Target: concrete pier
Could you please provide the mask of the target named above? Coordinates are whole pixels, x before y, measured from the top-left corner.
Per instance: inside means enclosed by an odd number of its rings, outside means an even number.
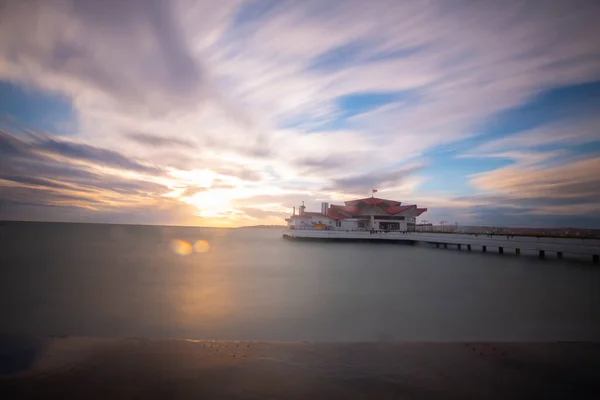
[[[354,240],[367,241],[386,241],[401,242],[412,244],[420,242],[434,244],[439,249],[442,245],[446,250],[450,244],[461,250],[465,244],[470,251],[473,245],[481,247],[483,253],[487,252],[487,247],[498,248],[498,253],[503,254],[506,249],[515,249],[516,254],[520,255],[522,250],[528,253],[537,252],[540,258],[544,258],[547,252],[556,253],[559,260],[567,255],[592,257],[593,263],[599,263],[600,247],[600,239],[532,236],[490,235],[450,233],[414,232],[353,231],[346,231],[307,229],[287,229],[282,232],[284,238],[303,240],[324,240],[331,241],[335,240],[350,241]]]

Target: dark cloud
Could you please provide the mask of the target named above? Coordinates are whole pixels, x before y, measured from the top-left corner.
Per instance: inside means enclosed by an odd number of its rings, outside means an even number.
[[[83,166],[57,160],[47,155],[59,155],[72,160],[85,160],[96,164],[140,172],[152,173],[161,171],[129,159],[119,153],[87,145],[53,139],[43,135],[31,134],[26,137],[2,131],[0,135],[0,180],[10,181],[18,186],[1,186],[0,200],[5,208],[10,205],[11,209],[28,206],[51,206],[91,208],[100,207],[104,208],[114,206],[115,200],[122,205],[159,196],[168,189],[162,185],[147,181],[120,179],[114,176],[102,175],[85,170]]]
[[[66,203],[70,205],[78,204],[84,206],[90,206],[96,204],[101,204],[101,202],[93,197],[79,196],[61,193],[54,190],[47,190],[43,188],[17,187],[3,187],[0,197],[1,201],[11,204],[23,204],[46,205],[58,205]]]
[[[495,194],[466,196],[455,199],[461,201],[467,201],[482,204],[493,204],[499,206],[510,206],[514,209],[522,209],[524,213],[535,213],[539,214],[551,210],[556,214],[589,215],[600,214],[600,208],[597,203],[600,198],[600,175],[597,171],[600,167],[600,158],[593,157],[558,166],[515,169],[508,168],[489,172],[476,177],[472,181]]]
[[[8,157],[24,157],[30,155],[29,145],[25,142],[19,139],[12,135],[8,132],[4,131],[0,131],[0,155],[4,159]]]
[[[3,166],[10,159],[19,159],[24,160],[30,163],[35,161],[52,164],[52,161],[43,155],[43,153],[49,153],[53,155],[59,155],[69,159],[81,160],[105,166],[151,174],[162,175],[163,171],[157,167],[146,165],[131,159],[115,151],[101,148],[79,143],[63,141],[44,135],[36,135],[33,140],[26,141],[24,139],[6,131],[0,131],[0,154],[3,159]]]
[[[36,150],[46,151],[69,158],[74,159],[90,161],[102,165],[140,172],[154,174],[162,174],[163,171],[156,167],[145,165],[130,159],[115,151],[100,148],[84,144],[62,141],[47,137],[46,139],[35,144]]]
[[[0,180],[5,180],[17,183],[20,183],[30,185],[41,186],[58,189],[72,189],[72,185],[70,185],[42,178],[23,176],[4,174],[0,174]]]
[[[384,187],[392,187],[397,186],[403,182],[408,176],[422,169],[422,166],[410,166],[388,171],[378,171],[370,173],[352,176],[347,178],[333,179],[333,185],[323,189],[326,190],[340,190],[350,192],[363,192],[371,188]]]
[[[345,155],[341,156],[314,157],[304,158],[296,161],[295,164],[312,168],[325,169],[337,168],[341,166],[347,165],[351,160],[351,155]]]
[[[570,227],[585,228],[598,228],[600,225],[600,213],[589,215],[581,215],[576,213],[563,215],[549,214],[539,214],[537,208],[533,207],[526,207],[518,208],[505,206],[483,205],[469,208],[469,218],[463,221],[458,220],[460,225],[490,226],[529,227],[566,228]]]
[[[146,133],[136,132],[131,132],[124,135],[127,136],[126,137],[138,143],[151,147],[176,147],[191,148],[196,147],[189,141],[184,139],[178,138],[172,138],[164,137]]]
[[[112,223],[174,225],[193,225],[199,222],[199,218],[193,217],[196,211],[194,207],[172,199],[156,198],[151,204],[119,206],[95,205],[102,208],[88,208],[66,204],[58,205],[40,202],[36,200],[31,201],[23,200],[0,200],[0,220],[20,220],[74,222]],[[153,212],[147,212],[150,207]]]
[[[294,161],[294,164],[301,168],[302,173],[306,175],[316,173],[329,172],[350,167],[357,164],[357,161],[362,161],[364,158],[364,153],[350,152],[349,153],[332,155],[321,157],[306,157]]]
[[[565,207],[588,204],[593,205],[597,204],[600,194],[600,186],[589,186],[585,183],[566,185],[573,191],[568,192],[562,191],[560,187],[552,190],[553,194],[543,195],[542,194],[533,196],[524,192],[521,196],[519,193],[488,195],[483,195],[463,196],[454,198],[451,200],[474,202],[484,204],[494,204],[511,205],[526,208],[530,207],[537,208],[546,206],[553,207]],[[564,196],[569,192],[571,195]]]

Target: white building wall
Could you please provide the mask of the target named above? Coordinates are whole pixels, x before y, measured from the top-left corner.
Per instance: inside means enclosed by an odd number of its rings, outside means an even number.
[[[358,221],[354,219],[347,219],[341,221],[341,227],[337,229],[344,230],[354,230],[358,229]]]

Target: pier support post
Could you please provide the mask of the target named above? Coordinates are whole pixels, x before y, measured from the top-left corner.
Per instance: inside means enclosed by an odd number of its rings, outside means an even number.
[[[460,249],[461,251],[461,244],[459,244],[457,246],[459,251]]]
[[[439,248],[440,246],[440,244],[438,243],[436,243],[436,248]]]
[[[444,243],[444,248],[447,249],[447,243]]]
[[[544,259],[545,257],[545,251],[543,250],[539,250],[539,257],[540,259]]]
[[[594,263],[600,263],[600,255],[596,254],[595,256],[594,254],[592,258]]]
[[[520,255],[520,248],[516,248],[516,255]]]
[[[471,245],[469,245],[471,244],[467,245],[467,250],[470,251],[471,251]]]
[[[482,246],[482,252],[486,252],[487,250],[486,246]]]
[[[563,257],[563,253],[561,252],[557,252],[557,257],[558,259],[562,259]]]
[[[504,251],[503,247],[499,247],[499,254],[503,254],[504,252]]]

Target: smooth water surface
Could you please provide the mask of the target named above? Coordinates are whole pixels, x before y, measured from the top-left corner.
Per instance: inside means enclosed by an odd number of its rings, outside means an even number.
[[[299,242],[283,240],[278,229],[218,229],[88,224],[21,223],[8,222],[0,225],[0,334],[111,336],[116,337],[171,337],[200,339],[292,341],[301,340],[336,341],[412,340],[421,341],[501,341],[592,340],[600,338],[600,268],[588,262],[561,260],[541,260],[531,257],[436,249],[427,246],[371,243]],[[170,245],[175,238],[189,242],[204,240],[210,244],[198,247],[202,252],[179,256]]]

